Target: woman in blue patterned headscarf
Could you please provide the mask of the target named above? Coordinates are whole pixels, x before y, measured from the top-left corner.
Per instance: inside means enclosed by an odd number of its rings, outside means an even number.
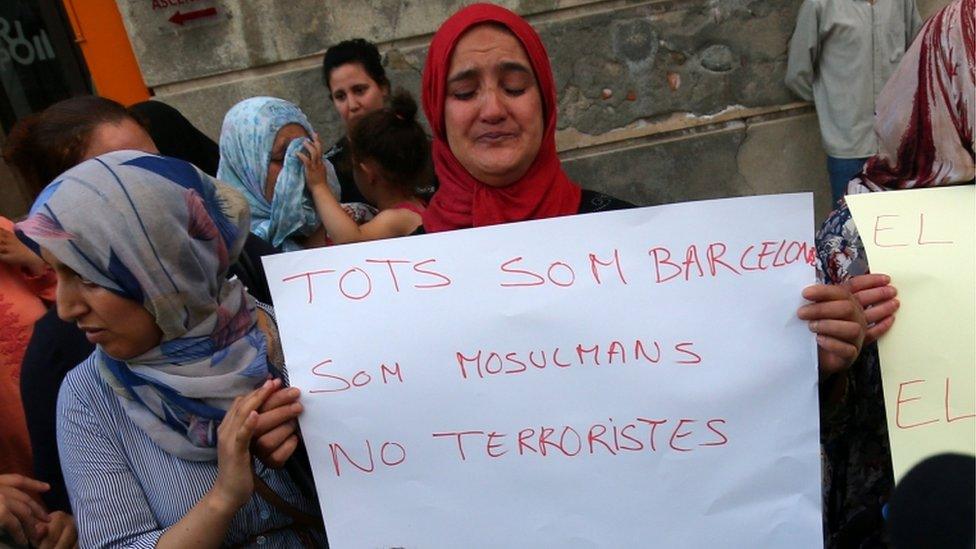
[[[19,236],[52,264],[58,276],[58,312],[62,318],[76,322],[97,350],[66,377],[59,396],[57,432],[63,470],[84,546],[104,546],[120,540],[151,545],[163,541],[181,544],[212,538],[240,544],[259,534],[285,547],[310,534],[294,524],[294,519],[251,494],[256,489],[272,489],[302,512],[316,514],[313,503],[303,497],[287,473],[264,468],[248,452],[260,405],[281,382],[266,380],[279,369],[269,365],[269,354],[276,356],[274,328],[259,328],[260,311],[238,280],[224,278],[249,232],[249,210],[240,195],[183,161],[132,151],[120,151],[93,158],[60,175],[37,199],[28,218],[16,226]]]
[[[314,234],[322,227],[310,196],[305,189],[305,170],[297,154],[315,133],[306,116],[297,106],[285,100],[268,97],[255,97],[239,102],[225,115],[220,137],[220,161],[217,176],[243,193],[252,211],[251,231],[275,246],[289,251],[324,244],[324,233]],[[339,193],[339,183],[331,163],[325,162],[327,170],[327,182],[336,198]]]

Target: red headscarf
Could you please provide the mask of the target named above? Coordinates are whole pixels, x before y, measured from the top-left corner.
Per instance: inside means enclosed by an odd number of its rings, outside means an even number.
[[[459,11],[443,23],[432,39],[423,73],[423,107],[433,132],[433,160],[440,186],[424,215],[424,230],[432,232],[573,214],[578,212],[582,190],[566,176],[560,165],[555,146],[556,112],[556,92],[548,56],[538,35],[526,21],[511,11],[491,4],[475,4]],[[477,180],[460,164],[448,146],[444,122],[444,110],[448,72],[453,51],[460,37],[469,29],[482,23],[496,23],[505,27],[518,38],[528,56],[537,80],[543,104],[545,128],[539,152],[526,173],[519,181],[502,188],[490,187]]]

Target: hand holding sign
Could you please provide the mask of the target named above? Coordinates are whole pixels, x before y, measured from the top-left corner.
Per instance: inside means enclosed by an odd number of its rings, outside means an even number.
[[[300,390],[296,388],[281,388],[281,380],[272,380],[274,392],[258,408],[259,415],[254,430],[253,450],[256,456],[266,465],[273,468],[281,468],[298,446],[297,418],[304,409],[299,401]]]
[[[817,335],[819,368],[823,375],[829,375],[849,367],[860,353],[864,337],[864,329],[865,323],[863,310],[847,288],[827,285],[815,285],[804,289],[802,294],[804,298],[814,302],[799,308],[798,318],[809,321],[809,329]]]
[[[864,341],[865,345],[875,342],[891,328],[894,322],[894,315],[901,303],[896,299],[897,291],[895,287],[890,284],[890,276],[882,274],[867,274],[851,277],[848,286],[854,297],[864,310],[865,320],[868,327]]]

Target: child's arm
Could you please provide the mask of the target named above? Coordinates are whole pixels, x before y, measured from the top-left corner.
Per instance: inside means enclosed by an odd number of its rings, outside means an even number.
[[[326,181],[326,168],[322,158],[321,143],[316,133],[311,142],[306,142],[303,150],[298,155],[306,169],[306,185],[310,192],[318,214],[329,237],[337,244],[341,244],[409,235],[422,221],[421,217],[413,211],[399,209],[383,211],[370,221],[360,226],[349,216],[329,190]]]
[[[356,229],[355,233],[341,235],[333,235],[330,228],[329,233],[335,243],[340,244],[388,238],[406,236],[414,232],[422,223],[422,216],[412,211],[404,209],[388,209],[382,211],[370,221],[359,226],[353,225]]]
[[[357,225],[354,221],[339,204],[329,190],[323,184],[322,188],[312,190],[312,196],[317,210],[329,237],[335,244],[343,244],[410,235],[423,222],[420,215],[412,211],[404,209],[390,209],[382,211],[371,220],[361,225]]]
[[[326,169],[325,162],[322,156],[322,144],[316,133],[310,142],[306,142],[297,154],[305,169],[306,186],[311,194],[317,212],[328,234],[333,240],[338,241],[337,237],[353,234],[358,230],[356,223],[348,215],[330,191],[326,179]]]

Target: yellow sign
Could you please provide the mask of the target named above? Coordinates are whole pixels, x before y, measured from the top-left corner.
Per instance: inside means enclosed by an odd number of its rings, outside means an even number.
[[[886,192],[848,196],[847,201],[864,245],[871,271],[890,275],[901,303],[893,328],[879,342],[882,378],[895,477],[897,481],[918,462],[932,455],[947,452],[976,454],[976,284],[976,185]]]

